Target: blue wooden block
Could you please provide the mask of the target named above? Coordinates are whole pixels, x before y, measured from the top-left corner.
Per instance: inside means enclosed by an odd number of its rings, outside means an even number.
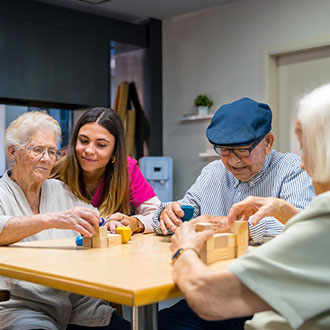
[[[183,221],[189,221],[192,217],[193,219],[194,211],[194,207],[190,205],[182,205],[181,208],[184,212],[184,216],[180,219]]]

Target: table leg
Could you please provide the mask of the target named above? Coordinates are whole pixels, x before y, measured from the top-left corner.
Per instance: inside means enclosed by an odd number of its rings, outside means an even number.
[[[132,307],[131,316],[131,329],[134,330],[157,330],[158,328],[157,323],[158,303],[154,303],[156,304],[152,304],[138,307],[134,306]]]

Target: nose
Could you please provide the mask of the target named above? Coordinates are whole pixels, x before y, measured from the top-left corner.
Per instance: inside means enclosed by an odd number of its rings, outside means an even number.
[[[50,157],[48,149],[45,149],[41,154],[41,155],[40,159],[47,160],[52,160],[52,158]]]
[[[241,161],[241,157],[240,159],[233,151],[230,151],[229,155],[226,157],[228,157],[228,161],[233,162]]]
[[[87,153],[94,153],[95,151],[94,145],[91,143],[90,143],[86,146],[85,151]]]

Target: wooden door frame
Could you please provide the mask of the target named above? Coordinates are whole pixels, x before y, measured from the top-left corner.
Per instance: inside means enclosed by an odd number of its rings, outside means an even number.
[[[278,98],[278,75],[277,77],[278,59],[279,56],[288,55],[313,50],[330,46],[330,35],[326,36],[307,40],[294,42],[280,45],[269,45],[262,48],[261,53],[261,75],[260,94],[263,98],[265,102],[269,104],[272,110],[273,114],[272,130],[275,136],[278,137],[280,132],[279,123]],[[274,144],[275,150],[278,146],[278,139],[276,139]]]

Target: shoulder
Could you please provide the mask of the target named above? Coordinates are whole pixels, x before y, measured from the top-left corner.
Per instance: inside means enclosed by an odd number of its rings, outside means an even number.
[[[280,172],[278,173],[291,173],[302,172],[302,170],[300,166],[301,160],[301,159],[298,155],[291,153],[282,153],[275,151],[274,151],[268,156],[270,157],[269,168],[272,170],[276,170]]]

